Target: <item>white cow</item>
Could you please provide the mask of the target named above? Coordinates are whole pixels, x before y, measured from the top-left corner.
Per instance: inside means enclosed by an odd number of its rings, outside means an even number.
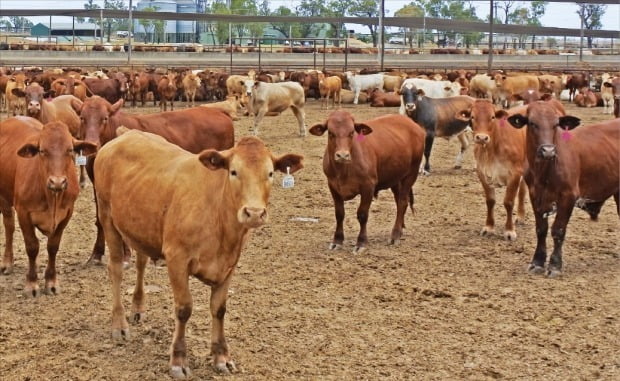
[[[361,75],[347,71],[345,74],[349,84],[350,88],[355,94],[353,103],[358,104],[359,93],[363,90],[372,90],[376,88],[383,89],[384,85],[384,74],[382,73]]]
[[[255,135],[258,135],[258,125],[266,114],[271,113],[279,114],[290,107],[298,121],[300,137],[306,135],[304,106],[305,102],[304,88],[298,83],[292,81],[276,83],[269,83],[256,81],[248,78],[244,83],[246,94],[250,99],[251,110],[255,113],[253,129]]]
[[[440,81],[418,78],[409,78],[404,81],[401,86],[401,105],[399,111],[400,115],[406,115],[405,104],[402,94],[402,90],[406,87],[411,88],[412,84],[419,91],[421,90],[426,97],[433,98],[445,98],[460,95],[461,86],[458,82]]]

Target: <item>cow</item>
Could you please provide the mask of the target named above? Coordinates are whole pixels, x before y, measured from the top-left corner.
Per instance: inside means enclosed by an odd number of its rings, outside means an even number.
[[[358,104],[359,96],[360,92],[364,90],[372,90],[375,88],[383,89],[384,85],[384,76],[382,73],[372,74],[367,74],[363,75],[357,74],[347,71],[346,75],[351,91],[355,93],[353,104]]]
[[[83,136],[86,141],[94,143],[99,147],[103,146],[116,137],[115,130],[121,126],[157,134],[169,141],[190,152],[196,153],[208,148],[220,150],[231,148],[234,143],[234,130],[231,118],[226,114],[219,110],[200,107],[145,115],[126,114],[121,111],[123,100],[111,104],[101,97],[96,96],[87,99],[83,102],[72,102],[72,106],[80,116],[81,122],[79,136]],[[101,226],[97,218],[97,236],[93,250],[88,262],[96,265],[100,263],[105,250],[105,244]],[[94,188],[96,189],[96,181],[92,170],[95,157],[89,157],[86,168]]]
[[[306,132],[305,125],[305,116],[304,109],[305,99],[303,87],[299,83],[290,81],[286,82],[272,83],[258,82],[247,78],[244,82],[246,95],[250,98],[250,108],[255,114],[253,129],[254,134],[258,136],[258,125],[267,113],[281,113],[290,107],[298,122],[299,132],[300,136],[305,136]]]
[[[616,77],[611,79],[611,82],[607,82],[603,83],[603,86],[612,89],[612,93],[614,98],[614,106],[613,111],[615,118],[616,118],[620,117],[620,77]]]
[[[92,91],[80,80],[76,79],[72,77],[67,77],[65,78],[59,78],[52,82],[51,87],[51,92],[54,97],[57,97],[63,95],[72,95],[81,100],[82,101],[88,96],[93,96]]]
[[[52,122],[44,125],[31,117],[14,117],[0,123],[0,192],[0,211],[3,215],[6,243],[3,261],[0,267],[0,273],[9,274],[13,269],[13,236],[15,228],[13,213],[14,207],[24,239],[28,260],[28,268],[24,293],[28,296],[36,297],[39,293],[37,270],[37,258],[39,250],[39,241],[34,230],[38,230],[47,237],[48,264],[45,273],[45,285],[44,292],[55,294],[60,291],[56,274],[56,256],[63,232],[72,215],[74,204],[79,192],[77,175],[73,163],[75,152],[93,153],[97,147],[93,144],[75,139],[71,136],[66,125],[61,122]]]
[[[612,78],[608,78],[608,79],[601,83],[601,97],[603,104],[604,108],[603,110],[603,114],[612,114],[614,106],[614,92],[612,82]],[[620,85],[620,79],[619,81]]]
[[[553,75],[546,74],[538,76],[539,82],[539,89],[538,89],[541,93],[550,94],[555,97],[559,97],[562,90],[562,81],[560,77]]]
[[[514,128],[526,128],[526,154],[527,166],[523,175],[528,187],[536,224],[537,243],[533,258],[528,269],[529,273],[538,274],[545,273],[546,251],[546,239],[548,228],[548,216],[555,211],[556,215],[551,229],[554,245],[547,269],[547,275],[554,278],[562,274],[562,250],[568,222],[575,206],[585,210],[592,220],[596,220],[603,204],[610,196],[614,197],[618,214],[620,215],[620,148],[620,118],[586,126],[578,127],[580,119],[570,116],[558,116],[552,106],[545,102],[536,102],[527,106],[527,112],[513,115],[507,119]]]
[[[341,104],[353,104],[353,103],[355,99],[355,94],[353,91],[346,89],[343,88],[340,93],[340,96]],[[368,102],[368,98],[369,98],[368,94],[364,91],[363,91],[359,93],[358,99],[358,103],[364,104]]]
[[[7,84],[9,80],[9,76],[1,72],[0,73],[0,112],[3,112],[6,108],[7,107],[6,102],[6,90]]]
[[[575,96],[579,90],[585,88],[589,88],[590,82],[590,77],[589,73],[578,73],[570,75],[563,74],[561,77],[562,79],[562,83],[569,92],[569,96],[568,100],[569,102],[573,101]]]
[[[494,79],[490,76],[486,74],[477,74],[470,80],[469,87],[469,95],[476,98],[485,98],[491,100],[493,100],[495,96],[497,88]]]
[[[193,73],[189,72],[189,73],[185,75],[182,81],[183,83],[183,88],[186,102],[190,102],[191,98],[191,107],[195,106],[195,99],[197,90],[201,87],[201,81],[199,77]]]
[[[584,107],[589,108],[598,106],[598,97],[593,91],[588,88],[583,88],[574,96],[573,103],[579,107]]]
[[[387,92],[391,92],[398,91],[406,77],[406,74],[402,73],[396,73],[396,75],[388,74],[384,74],[384,85],[383,89]]]
[[[504,238],[508,240],[516,240],[517,236],[514,224],[524,221],[525,212],[524,201],[526,188],[522,178],[525,164],[525,130],[519,130],[509,127],[506,120],[509,115],[523,111],[523,106],[513,109],[496,111],[491,100],[479,99],[473,103],[471,108],[460,111],[456,117],[467,123],[472,127],[474,136],[474,155],[476,162],[476,172],[484,191],[487,210],[486,222],[480,233],[482,235],[488,235],[493,233],[495,228],[494,211],[496,186],[506,186],[504,201],[504,206],[506,210],[506,220],[504,234]],[[513,224],[513,212],[515,200],[518,193],[517,218]]]
[[[361,122],[356,122],[351,114],[343,110],[338,110],[331,113],[325,122],[312,126],[309,131],[312,135],[320,136],[328,132],[327,144],[323,159],[323,168],[334,203],[337,224],[330,250],[341,248],[344,240],[343,223],[345,213],[344,202],[360,195],[361,199],[357,212],[360,230],[353,253],[360,253],[365,250],[368,242],[366,228],[371,202],[380,190],[391,189],[394,195],[397,209],[395,222],[391,233],[390,244],[396,244],[401,239],[405,213],[408,203],[413,211],[413,194],[412,187],[417,179],[424,149],[424,131],[419,125],[402,115],[387,115]]]
[[[461,168],[463,155],[469,144],[466,133],[467,123],[456,117],[459,111],[471,108],[475,98],[467,96],[456,96],[448,98],[434,99],[425,96],[423,91],[419,90],[412,84],[405,81],[401,90],[402,101],[401,110],[414,121],[422,126],[426,131],[426,135],[424,153],[425,160],[424,167],[420,169],[426,174],[430,173],[430,155],[435,136],[448,138],[453,136],[457,136],[461,145],[460,151],[456,158],[455,168]]]
[[[5,94],[5,99],[7,106],[7,114],[10,115],[16,116],[17,114],[24,115],[26,114],[26,107],[25,100],[21,97],[14,94],[14,89],[25,90],[26,86],[28,85],[29,81],[24,73],[17,73],[10,75],[6,85]]]
[[[136,102],[140,99],[142,107],[144,107],[148,97],[148,92],[157,92],[157,84],[162,75],[152,73],[140,72],[138,73],[134,72],[130,77],[129,86],[129,91],[131,95],[132,107],[136,107]],[[154,107],[156,104],[156,100],[154,96],[152,99]]]
[[[374,89],[370,95],[370,99],[371,107],[401,107],[401,97],[399,92],[384,92],[379,89]]]
[[[332,101],[332,108],[335,107],[336,101],[338,102],[338,107],[341,107],[341,100],[342,82],[339,76],[331,76],[327,77],[322,73],[318,74],[319,84],[319,89],[322,100],[322,108],[327,109],[330,97],[331,95]]]
[[[457,83],[446,81],[438,81],[419,78],[409,78],[404,81],[400,89],[402,91],[403,88],[413,86],[424,93],[424,95],[430,98],[446,98],[460,95],[461,85]],[[404,103],[401,97],[401,102],[400,113],[403,114],[405,113]]]
[[[100,96],[106,99],[109,103],[114,103],[123,98],[124,98],[124,93],[121,88],[121,81],[115,78],[109,79],[111,78],[100,79],[102,78],[95,78],[83,77],[82,81],[90,90],[92,94]]]
[[[504,108],[507,108],[509,104],[509,100],[512,95],[520,93],[529,89],[539,89],[540,86],[538,77],[531,75],[520,75],[512,77],[509,77],[504,74],[496,74],[495,77],[497,100]]]
[[[176,73],[171,72],[164,76],[160,79],[157,85],[157,90],[159,98],[160,111],[167,111],[167,105],[169,101],[171,110],[174,110],[174,97],[175,99],[177,89],[176,84]]]
[[[230,96],[224,101],[217,102],[211,103],[201,104],[200,107],[213,108],[220,109],[231,117],[234,122],[240,119],[237,113],[241,111],[242,107],[238,98],[238,96]]]
[[[184,378],[190,375],[185,339],[185,330],[193,308],[189,287],[189,277],[193,276],[211,287],[210,308],[212,320],[211,352],[215,370],[224,374],[236,370],[224,333],[224,319],[229,286],[242,250],[252,230],[268,222],[267,204],[275,171],[293,173],[302,168],[302,156],[291,154],[275,157],[257,137],[243,137],[234,148],[223,151],[209,149],[196,154],[185,151],[156,135],[130,130],[102,148],[98,153],[94,168],[97,181],[98,208],[110,252],[108,267],[112,285],[112,337],[125,340],[128,336],[128,326],[121,298],[121,284],[123,269],[123,239],[136,249],[137,280],[133,295],[132,320],[140,323],[145,312],[144,272],[148,259],[165,259],[174,299],[175,331],[170,350],[170,373],[173,378]]]

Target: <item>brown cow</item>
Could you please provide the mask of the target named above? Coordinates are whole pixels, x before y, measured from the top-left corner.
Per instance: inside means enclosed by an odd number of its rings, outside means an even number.
[[[167,111],[167,103],[170,102],[171,110],[174,110],[174,99],[176,95],[177,88],[176,83],[176,79],[177,73],[171,72],[164,76],[160,79],[157,85],[157,90],[160,100],[160,111]]]
[[[588,88],[582,88],[574,97],[573,102],[579,107],[584,107],[589,108],[597,106],[599,101],[597,95],[593,91]],[[601,102],[602,104],[602,99]]]
[[[137,251],[137,280],[133,295],[132,320],[140,323],[145,312],[144,273],[148,259],[165,259],[174,299],[174,312],[176,326],[170,352],[170,373],[173,378],[184,378],[190,375],[185,338],[186,325],[192,313],[193,305],[189,287],[189,277],[193,276],[211,287],[210,309],[212,318],[211,353],[215,370],[224,374],[236,370],[224,335],[224,320],[229,286],[243,247],[251,231],[267,222],[267,204],[275,170],[286,173],[288,167],[292,173],[302,168],[302,156],[289,154],[275,158],[259,138],[243,137],[234,148],[224,151],[206,150],[198,154],[189,153],[155,135],[131,130],[99,150],[95,164],[99,211],[110,251],[109,272],[112,283],[113,308],[112,313],[112,336],[118,339],[127,339],[128,326],[121,297],[121,284],[123,268],[123,238]]]
[[[37,282],[37,258],[39,250],[39,241],[35,232],[36,228],[47,237],[48,264],[45,273],[45,293],[59,293],[58,282],[56,276],[56,256],[63,231],[72,215],[74,203],[79,191],[77,175],[73,165],[74,151],[92,153],[96,149],[95,145],[72,138],[66,125],[60,122],[54,122],[43,125],[36,120],[28,117],[9,118],[0,124],[0,192],[0,211],[4,216],[6,244],[3,262],[0,268],[0,273],[10,273],[13,268],[13,235],[15,228],[12,209],[14,207],[24,239],[29,262],[24,291],[26,295],[36,297],[39,289]]]
[[[503,74],[495,74],[496,93],[499,101],[506,109],[508,106],[508,102],[513,94],[517,94],[528,89],[539,89],[539,81],[538,77],[531,75],[520,75],[512,77],[508,77]]]
[[[52,82],[51,87],[51,92],[52,96],[56,97],[62,95],[72,95],[79,99],[83,101],[87,96],[93,95],[86,85],[80,80],[76,79],[72,77],[67,77],[65,78],[59,78]]]
[[[577,91],[583,88],[589,88],[590,82],[590,73],[578,73],[570,75],[562,75],[562,84],[566,86],[564,87],[569,90],[569,101],[573,101]]]
[[[15,116],[19,113],[21,115],[26,115],[26,107],[25,100],[21,97],[14,94],[13,89],[25,90],[25,89],[29,82],[24,73],[17,73],[10,75],[5,89],[5,99],[7,106],[7,114]]]
[[[340,77],[336,76],[325,77],[323,73],[318,73],[319,85],[319,90],[322,100],[322,108],[327,109],[330,97],[331,95],[332,101],[332,108],[335,107],[336,101],[338,102],[338,107],[341,107],[341,99],[342,83]]]
[[[547,275],[553,277],[560,275],[562,270],[562,246],[565,238],[566,228],[574,207],[578,206],[586,211],[592,219],[596,220],[603,204],[610,196],[614,197],[618,214],[620,215],[620,148],[620,119],[613,120],[577,128],[580,122],[578,118],[567,116],[558,117],[552,106],[545,102],[537,102],[528,106],[526,114],[514,114],[507,119],[514,127],[521,128],[527,125],[526,142],[526,158],[528,163],[524,176],[529,189],[530,198],[536,222],[537,246],[529,269],[529,273],[544,273],[547,254],[546,239],[548,228],[548,217],[553,211],[557,213],[551,229],[554,245],[548,266]]]
[[[366,228],[372,198],[381,190],[390,188],[394,195],[397,209],[396,218],[391,234],[390,243],[395,245],[401,238],[407,204],[413,209],[413,193],[412,188],[418,176],[418,171],[423,157],[425,130],[405,116],[399,115],[387,115],[362,122],[356,123],[350,113],[342,110],[331,112],[326,122],[314,125],[309,131],[312,135],[321,136],[328,130],[327,146],[323,158],[323,168],[335,206],[337,226],[330,249],[340,248],[344,242],[343,223],[345,213],[344,201],[351,200],[359,194],[361,199],[357,212],[360,229],[354,253],[362,252],[368,243]]]
[[[101,78],[93,78],[84,77],[82,80],[90,90],[92,94],[100,96],[106,99],[108,102],[113,103],[117,102],[119,100],[124,98],[124,93],[121,89],[122,82],[118,79],[114,78],[99,79]]]
[[[112,105],[103,98],[95,96],[87,99],[83,103],[74,101],[72,105],[81,118],[80,136],[84,136],[85,140],[96,144],[100,147],[116,137],[116,129],[121,126],[142,131],[154,133],[190,152],[196,153],[208,148],[220,150],[231,148],[234,143],[234,132],[232,120],[227,114],[219,110],[199,107],[175,111],[143,115],[126,114],[121,111],[123,101],[121,100]],[[97,221],[97,238],[89,262],[96,264],[100,263],[105,250],[104,238],[98,219]],[[93,158],[89,158],[87,168],[90,179],[95,187],[95,182],[92,170]]]
[[[384,92],[379,89],[375,89],[371,92],[370,97],[371,107],[401,107],[401,95],[397,92]]]

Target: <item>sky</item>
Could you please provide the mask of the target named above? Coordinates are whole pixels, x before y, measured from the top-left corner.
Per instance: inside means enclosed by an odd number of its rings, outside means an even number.
[[[575,2],[568,2],[564,3],[548,3],[546,13],[541,19],[542,25],[548,27],[579,28],[580,24],[579,16],[576,14],[577,6]],[[81,0],[0,0],[0,9],[45,9],[49,8],[58,9],[67,9],[82,8],[86,1]],[[620,5],[608,5],[602,20],[604,30],[620,30]],[[394,12],[411,2],[411,0],[385,0],[386,16],[393,16]],[[488,1],[475,1],[474,3],[477,9],[477,13],[480,18],[485,18],[488,13],[489,7]],[[291,0],[269,0],[272,8],[276,8],[283,5],[293,7],[299,4],[299,1]],[[363,33],[368,33],[367,27],[359,25],[349,25],[348,28]],[[50,19],[46,17],[40,18],[31,17],[31,19],[35,24],[39,22],[46,22]],[[52,22],[57,19],[58,22],[70,22],[71,18],[63,18],[57,17],[52,20]],[[102,5],[104,0],[95,0],[95,3]],[[137,3],[140,0],[134,0],[133,3]],[[123,0],[128,4],[129,0]]]

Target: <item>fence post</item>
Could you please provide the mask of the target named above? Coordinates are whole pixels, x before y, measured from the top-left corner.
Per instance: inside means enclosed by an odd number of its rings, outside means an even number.
[[[348,45],[348,38],[345,38],[345,60],[344,71],[346,72],[348,69],[348,50],[349,52]]]
[[[258,42],[257,47],[258,45],[258,69],[260,73],[261,71],[261,41],[259,38]]]
[[[323,66],[322,70],[325,70],[326,66],[326,40],[324,37],[323,42]]]

